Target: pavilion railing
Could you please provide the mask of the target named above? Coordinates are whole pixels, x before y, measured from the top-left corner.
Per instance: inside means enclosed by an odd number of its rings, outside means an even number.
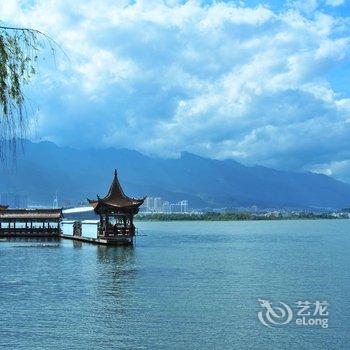
[[[135,227],[109,227],[106,229],[105,229],[100,225],[98,225],[98,236],[101,237],[106,237],[125,236],[134,236],[135,234]]]

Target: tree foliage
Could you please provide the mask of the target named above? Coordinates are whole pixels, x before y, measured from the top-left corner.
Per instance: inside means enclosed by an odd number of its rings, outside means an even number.
[[[15,155],[18,141],[24,139],[28,126],[28,114],[24,89],[36,72],[36,65],[39,51],[43,46],[43,39],[50,41],[51,39],[41,32],[36,30],[25,28],[16,28],[0,26],[0,160],[4,160],[5,157],[10,154]]]
[[[325,219],[348,218],[347,215],[334,216],[332,213],[315,213],[306,211],[304,212],[290,212],[285,215],[278,213],[272,213],[268,214],[263,212],[261,213],[237,212],[216,212],[194,213],[152,213],[148,214],[140,213],[135,217],[136,220],[143,221],[236,221],[259,220],[273,220],[306,219]]]

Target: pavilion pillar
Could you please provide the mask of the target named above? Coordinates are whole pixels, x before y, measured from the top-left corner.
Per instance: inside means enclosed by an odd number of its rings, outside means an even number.
[[[104,228],[103,227],[104,224],[102,214],[100,214],[100,222],[98,230],[98,236],[101,236]]]
[[[105,222],[103,236],[107,237],[105,236],[107,236],[109,221],[108,215],[106,213],[105,216]]]

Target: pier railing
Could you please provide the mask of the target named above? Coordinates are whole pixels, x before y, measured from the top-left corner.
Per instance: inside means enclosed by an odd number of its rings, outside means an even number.
[[[23,227],[9,228],[2,228],[4,227],[0,228],[0,237],[23,236],[58,236],[62,233],[60,228],[44,228],[40,227],[36,228],[27,228]]]

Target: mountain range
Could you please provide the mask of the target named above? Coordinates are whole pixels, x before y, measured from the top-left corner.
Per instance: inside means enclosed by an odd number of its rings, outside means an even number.
[[[245,166],[233,160],[215,160],[184,152],[179,159],[166,159],[147,156],[135,151],[126,149],[90,149],[80,150],[67,147],[60,147],[51,142],[34,143],[29,141],[24,141],[24,152],[18,153],[15,167],[1,167],[0,172],[0,192],[23,194],[28,196],[30,204],[51,205],[57,190],[60,204],[73,204],[86,201],[86,198],[95,198],[98,193],[101,197],[107,192],[112,179],[114,169],[118,169],[118,175],[126,193],[132,197],[156,196],[172,202],[187,199],[191,208],[230,208],[244,206],[304,208],[340,208],[350,206],[350,185],[321,174],[294,172],[277,170],[260,166]]]

